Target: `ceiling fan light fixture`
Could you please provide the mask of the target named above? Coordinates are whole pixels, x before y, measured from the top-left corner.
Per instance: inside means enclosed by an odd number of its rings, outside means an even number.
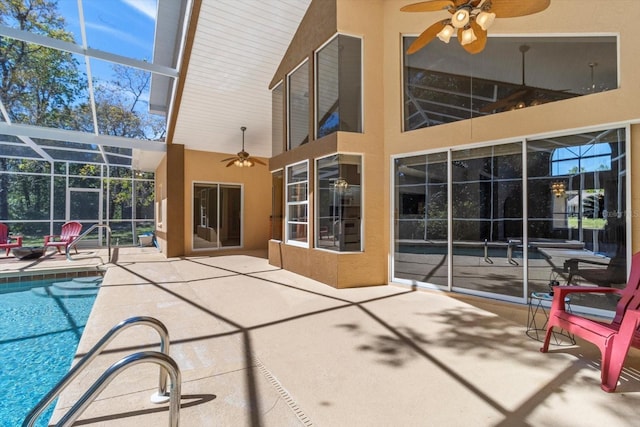
[[[470,17],[469,11],[465,7],[456,11],[451,19],[451,24],[456,28],[464,28],[468,24]]]
[[[487,31],[489,27],[490,28],[494,21],[496,16],[495,13],[483,11],[477,15],[475,20],[478,25],[484,30]]]
[[[448,24],[444,26],[444,27],[437,35],[438,38],[445,43],[449,43],[450,39],[455,32],[455,28],[452,25]]]
[[[461,36],[460,44],[464,46],[465,45],[469,44],[477,40],[477,37],[475,33],[471,27],[469,27],[462,31]]]

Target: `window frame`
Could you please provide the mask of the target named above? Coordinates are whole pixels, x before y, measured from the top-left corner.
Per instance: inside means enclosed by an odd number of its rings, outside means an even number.
[[[310,190],[309,186],[311,182],[309,178],[310,174],[309,160],[304,160],[286,166],[285,171],[285,232],[284,236],[286,244],[300,247],[309,248],[309,221],[310,211],[309,196]],[[297,201],[290,201],[289,196],[289,190],[291,186],[300,184],[301,183],[306,183],[305,199]],[[306,181],[296,181],[293,183],[289,183],[289,171],[293,168],[300,165],[305,165],[306,173]],[[290,206],[306,206],[307,214],[306,221],[292,221],[290,218]],[[305,241],[297,240],[292,240],[290,234],[290,226],[291,224],[307,226],[306,227]]]
[[[307,93],[309,93],[309,58],[305,58],[301,63],[296,66],[293,70],[286,75],[286,125],[286,151],[290,151],[302,145],[302,142],[294,147],[292,147],[291,135],[292,135],[291,127],[292,123],[291,116],[292,112],[291,103],[291,98],[292,94],[291,89],[291,77],[303,67],[307,65]],[[309,118],[309,112],[312,107],[311,103],[307,100],[307,112],[306,116],[307,138],[309,143],[311,136],[309,132],[310,127]]]
[[[313,76],[313,89],[314,93],[313,114],[313,133],[315,140],[331,134],[335,131],[323,136],[319,136],[318,109],[318,103],[320,99],[319,94],[318,68],[319,64],[318,57],[319,53],[327,46],[335,40],[342,36],[358,39],[360,42],[360,108],[359,114],[360,130],[352,133],[364,133],[364,110],[365,106],[364,101],[364,37],[346,33],[338,32],[332,36],[313,52],[314,63]],[[340,62],[338,62],[338,82],[340,75]],[[338,86],[338,101],[340,98],[340,92]],[[344,130],[338,129],[336,132]]]
[[[314,247],[319,250],[327,251],[333,253],[360,253],[364,252],[364,199],[363,195],[364,179],[364,155],[361,153],[352,153],[338,152],[323,156],[315,159],[314,166],[314,191],[315,195],[314,200]],[[359,211],[358,223],[359,249],[342,250],[339,248],[336,250],[326,247],[319,246],[320,234],[320,211],[321,213],[320,199],[322,190],[320,184],[320,179],[319,175],[321,168],[318,163],[333,156],[338,156],[337,164],[339,169],[340,161],[340,156],[346,156],[359,157],[360,179],[359,184],[353,184],[359,186],[359,199],[358,203]],[[342,205],[341,201],[341,208],[348,205]]]

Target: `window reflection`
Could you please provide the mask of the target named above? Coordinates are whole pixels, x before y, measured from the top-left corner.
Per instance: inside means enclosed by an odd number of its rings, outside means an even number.
[[[556,280],[561,284],[619,287],[625,285],[627,272],[626,139],[625,130],[620,128],[525,141],[526,163],[522,143],[511,143],[468,149],[452,150],[450,163],[445,152],[394,159],[394,280],[448,286],[447,262],[451,256],[453,290],[479,294],[498,295],[505,299],[526,297],[526,292],[548,292],[550,282]],[[572,296],[572,305],[612,311],[616,301],[602,295]],[[447,190],[451,195],[451,216],[448,212]],[[528,280],[524,283],[525,260]]]
[[[546,290],[549,280],[557,280],[562,284],[578,284],[621,287],[626,281],[626,256],[627,252],[625,215],[626,209],[625,129],[613,129],[555,138],[549,138],[528,142],[529,203],[528,230],[531,248],[530,256],[542,256],[547,263],[539,267],[530,263],[530,289],[535,290]],[[579,295],[572,303],[603,309],[613,309],[612,302],[603,296]],[[560,184],[563,191],[556,191]]]
[[[338,35],[316,53],[316,75],[317,89],[316,93],[317,113],[317,137],[320,138],[336,131],[361,132],[361,39],[344,35]]]
[[[310,109],[309,100],[309,66],[308,61],[306,61],[288,76],[288,122],[289,150],[293,149],[301,145],[309,142],[309,113]]]
[[[476,55],[470,55],[460,47],[452,44],[431,43],[416,53],[404,56],[404,130],[411,130],[516,109],[524,108],[617,88],[617,41],[615,36],[586,36],[582,37],[494,37],[484,50]],[[404,37],[405,52],[416,37]]]
[[[318,196],[317,211],[316,246],[320,248],[337,251],[361,251],[361,220],[362,216],[361,207],[361,155],[352,155],[338,154],[317,160],[317,177],[316,177]]]

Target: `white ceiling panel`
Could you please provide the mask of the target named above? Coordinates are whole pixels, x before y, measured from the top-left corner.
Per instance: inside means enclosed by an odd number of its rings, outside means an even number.
[[[185,145],[187,149],[233,153],[240,151],[242,140],[241,126],[246,126],[245,149],[253,156],[271,157],[271,93],[268,86],[311,0],[203,0],[187,72],[179,111],[176,122],[173,143]]]

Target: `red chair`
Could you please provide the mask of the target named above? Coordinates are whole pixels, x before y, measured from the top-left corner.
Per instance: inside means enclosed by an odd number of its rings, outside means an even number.
[[[58,253],[62,253],[62,248],[64,248],[66,253],[68,246],[81,234],[82,226],[79,222],[72,221],[64,224],[62,226],[60,235],[48,235],[44,237],[44,248],[53,247],[57,248]],[[74,246],[76,253],[78,252],[76,247]]]
[[[615,391],[628,351],[630,347],[640,348],[640,252],[633,255],[630,275],[625,288],[620,290],[609,287],[575,286],[554,286],[554,294],[549,316],[544,344],[540,351],[547,352],[553,328],[560,328],[598,346],[601,353],[601,388],[609,393]],[[618,294],[620,298],[617,304],[614,318],[610,323],[589,319],[567,311],[565,305],[565,298],[575,292],[592,293],[611,293]]]
[[[18,236],[14,237],[9,235],[8,226],[4,224],[0,223],[0,249],[6,249],[6,255],[8,256],[12,248],[21,247],[22,245],[22,236]]]

